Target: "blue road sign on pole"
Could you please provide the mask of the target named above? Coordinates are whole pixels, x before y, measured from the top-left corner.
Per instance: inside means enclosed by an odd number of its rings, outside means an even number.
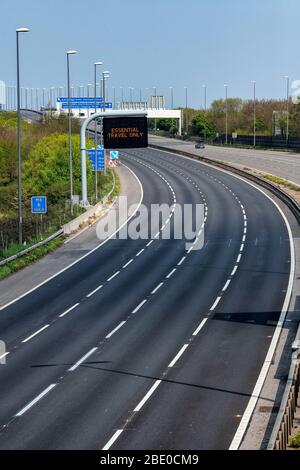
[[[62,107],[62,109],[69,109],[67,108],[76,109],[91,109],[95,108],[100,109],[104,108],[107,109],[111,109],[112,107],[112,103],[110,102],[103,102],[103,98],[101,97],[96,97],[96,99],[92,97],[73,97],[69,99],[65,97],[61,97],[57,98],[57,103],[61,103]]]
[[[119,158],[119,151],[115,151],[117,150],[113,151],[110,151],[110,159],[114,160],[118,160]]]
[[[104,169],[104,158],[105,151],[104,153],[104,148],[98,148],[97,150],[97,171],[103,171]],[[96,153],[95,149],[89,149],[91,150],[87,150],[88,155],[90,162],[91,162],[93,171],[95,171],[96,169]]]
[[[46,214],[47,212],[47,197],[45,196],[35,196],[31,197],[31,212],[37,214]]]

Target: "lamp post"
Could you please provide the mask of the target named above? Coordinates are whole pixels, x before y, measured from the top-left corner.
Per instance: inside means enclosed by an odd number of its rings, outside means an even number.
[[[113,87],[113,108],[116,109],[116,89],[117,88]]]
[[[257,146],[256,145],[256,81],[254,81],[250,82],[253,84],[253,147]]]
[[[171,86],[170,88],[169,86],[171,97],[171,109],[174,109],[174,93],[173,86]]]
[[[95,128],[94,137],[95,157],[95,202],[97,201],[98,193],[98,184],[97,163],[97,147],[98,143],[97,124],[97,118],[95,121],[95,125],[94,130]],[[103,65],[103,61],[96,61],[98,62],[94,62],[94,100],[95,100],[94,104],[94,108],[95,114],[97,111],[97,106],[96,102],[97,94],[97,67]]]
[[[157,88],[155,87],[153,87],[154,93],[154,99],[155,109],[157,109]],[[155,132],[157,132],[157,120],[155,117]]]
[[[130,100],[131,106],[132,108],[133,98],[133,92],[134,88],[132,87],[129,88],[130,92]]]
[[[19,34],[22,33],[29,32],[29,29],[25,28],[17,28],[16,31],[16,38],[17,60],[17,103],[18,125],[18,142],[17,146],[18,154],[18,232],[19,244],[22,244],[23,240],[22,235],[22,172],[21,149],[21,124],[20,101],[20,66],[19,61],[20,63],[19,56]]]
[[[228,85],[226,84],[224,85],[225,89],[225,131],[226,135],[225,140],[226,144],[228,144]]]
[[[70,183],[70,203],[71,215],[73,215],[73,168],[72,147],[72,124],[71,107],[70,100],[71,96],[70,77],[70,68],[69,59],[70,55],[74,55],[78,52],[74,50],[70,50],[66,52],[67,58],[67,77],[68,99],[68,113],[69,135],[69,161]]]
[[[285,76],[284,78],[286,79],[286,110],[287,114],[286,125],[286,145],[288,148],[289,134],[289,90],[290,80],[289,76]]]
[[[188,90],[187,86],[184,87],[185,91],[185,108],[186,112],[185,117],[185,131],[187,135],[188,129],[188,119],[187,115],[188,101]]]
[[[204,93],[204,109],[206,112],[207,108],[207,87],[204,83],[204,85],[202,85]]]

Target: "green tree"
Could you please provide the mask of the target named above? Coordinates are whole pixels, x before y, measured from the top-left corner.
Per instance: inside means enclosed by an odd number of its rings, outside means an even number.
[[[201,111],[196,114],[196,116],[192,119],[191,128],[191,133],[196,136],[211,137],[215,136],[216,132],[216,128],[211,118],[211,113],[208,111]]]
[[[53,134],[45,137],[41,141],[37,143],[30,153],[28,158],[24,165],[23,177],[24,185],[24,191],[28,198],[33,195],[43,194],[47,196],[50,203],[56,203],[61,200],[69,198],[69,155],[68,134]],[[78,135],[72,136],[73,158],[73,176],[74,194],[81,194],[81,172],[80,149],[80,140]],[[93,191],[94,178],[90,162],[87,159],[87,181],[89,191]]]

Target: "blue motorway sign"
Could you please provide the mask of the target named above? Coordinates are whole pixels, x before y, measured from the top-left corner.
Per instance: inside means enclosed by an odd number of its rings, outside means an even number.
[[[119,151],[115,150],[114,151],[110,151],[110,159],[114,160],[118,160],[119,158]]]
[[[45,196],[35,196],[31,197],[31,211],[34,215],[34,213],[39,214],[43,214],[47,213],[47,197]]]
[[[106,109],[110,109],[112,108],[112,104],[113,103],[109,102],[104,103],[102,97],[96,97],[96,101],[94,97],[73,97],[69,99],[65,97],[61,97],[57,98],[57,103],[61,103],[62,107],[62,109],[68,109],[69,107],[72,109],[91,109],[95,108],[100,109],[104,108]]]
[[[95,149],[91,149],[87,150],[88,156],[92,166],[93,171],[96,171],[96,162],[97,164],[97,171],[103,171],[104,169],[104,165],[105,153],[104,148],[98,148],[97,151],[97,161],[96,158],[96,153]]]

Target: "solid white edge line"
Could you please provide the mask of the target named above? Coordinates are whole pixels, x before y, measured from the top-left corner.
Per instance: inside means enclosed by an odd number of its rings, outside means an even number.
[[[87,295],[86,297],[89,298],[102,288],[103,288],[103,285],[99,285],[99,286]]]
[[[108,339],[113,336],[113,334],[119,330],[126,322],[127,321],[122,321],[119,325],[108,334],[105,338],[106,339]]]
[[[123,431],[123,429],[120,429],[116,431],[112,437],[102,449],[103,451],[107,450],[111,449],[110,448],[118,438]]]
[[[201,322],[197,328],[194,332],[192,336],[197,336],[200,331],[201,331],[208,319],[209,318],[204,318]]]
[[[281,215],[285,223],[288,232],[290,244],[291,266],[287,292],[285,298],[280,317],[279,319],[269,348],[266,357],[250,399],[241,420],[237,430],[230,445],[229,450],[237,450],[240,446],[245,433],[250,421],[264,384],[280,337],[290,302],[294,280],[295,270],[295,252],[293,238],[291,228],[285,215],[279,205],[267,194],[263,190],[248,182],[247,183],[255,188],[259,191],[273,203]]]
[[[0,356],[0,360],[1,360],[10,354],[10,352],[6,352]]]
[[[140,402],[134,410],[134,412],[136,412],[140,411],[143,406],[154,392],[158,386],[159,386],[162,381],[163,380],[157,380],[147,393],[143,399]]]
[[[33,406],[49,392],[58,384],[52,384],[48,387],[35,398],[17,413],[16,412],[15,417],[19,417],[26,413],[26,411],[27,411]]]
[[[43,281],[14,299],[1,307],[0,306],[0,311],[1,311],[23,298],[33,292],[47,283],[72,267],[84,259],[89,256],[104,245],[122,229],[135,215],[138,211],[141,204],[144,196],[143,187],[139,179],[135,173],[126,165],[123,163],[121,164],[131,172],[138,182],[141,190],[141,195],[140,200],[136,207],[134,212],[123,223],[117,230],[104,240],[98,245],[90,251],[59,271]]]
[[[118,275],[120,274],[120,271],[115,272],[112,276],[110,276],[107,280],[107,282],[109,282]]]
[[[77,303],[75,304],[67,310],[63,312],[63,313],[59,315],[60,318],[64,317],[66,315],[78,306],[81,304],[79,303]]]
[[[91,355],[99,348],[95,347],[94,347],[86,354],[80,359],[70,368],[69,367],[68,371],[71,372],[75,370]]]
[[[170,363],[168,366],[168,368],[172,368],[176,363],[185,351],[189,345],[190,344],[185,344],[180,350],[178,353]]]
[[[277,324],[268,352],[252,394],[247,406],[246,410],[243,415],[238,428],[229,448],[229,450],[238,450],[249,423],[267,375],[271,362],[269,359],[273,357],[283,326],[287,313],[292,293],[295,270],[295,252],[291,228],[285,215],[279,205],[267,194],[260,188],[246,179],[239,176],[231,172],[219,168],[217,169],[208,163],[198,162],[202,165],[205,165],[216,170],[227,174],[232,177],[240,180],[257,190],[272,202],[280,213],[285,223],[289,235],[291,259],[290,267],[291,265],[288,287],[280,317]],[[197,162],[195,159],[189,157],[181,156],[181,158],[185,158]],[[164,150],[162,151],[178,156],[177,154],[173,154],[172,151]],[[238,267],[236,265],[231,275],[235,274]],[[245,228],[243,233],[247,233],[247,228]]]
[[[48,324],[46,325],[25,339],[21,341],[23,342],[21,343],[25,343],[27,342],[43,331],[51,325]]]
[[[147,301],[147,299],[144,299],[132,312],[133,314],[137,312]]]

